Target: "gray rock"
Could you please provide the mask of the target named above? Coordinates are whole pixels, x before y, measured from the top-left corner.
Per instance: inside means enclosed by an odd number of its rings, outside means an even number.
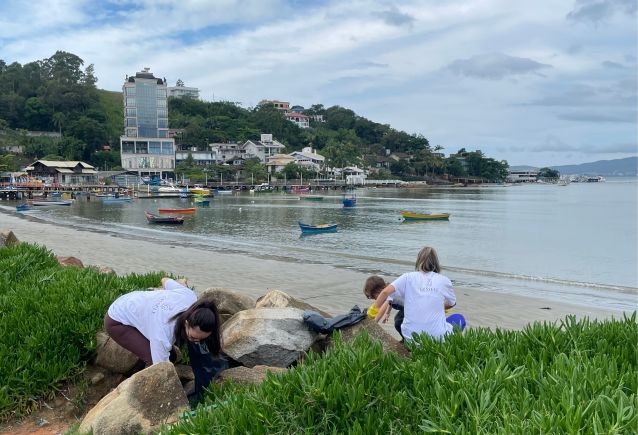
[[[12,231],[8,230],[3,230],[1,231],[0,232],[0,247],[6,247],[15,245],[20,243],[19,241]]]
[[[355,325],[343,328],[339,330],[342,336],[343,343],[349,343],[353,341],[358,333],[362,330],[365,329],[370,337],[381,342],[384,352],[394,352],[403,357],[409,357],[410,353],[406,347],[399,341],[386,332],[374,319],[366,318]],[[326,339],[326,347],[329,348],[333,346],[334,340],[329,335]]]
[[[128,374],[135,366],[139,360],[137,356],[119,345],[104,332],[100,331],[97,335],[96,357],[95,364],[108,370],[115,373]]]
[[[248,367],[263,365],[278,367],[288,367],[310,348],[318,335],[309,329],[302,320],[303,311],[295,308],[260,308],[241,311],[228,320],[222,327],[222,335],[223,349],[230,357]]]
[[[297,308],[303,310],[310,310],[315,311],[326,317],[332,317],[332,315],[296,298],[291,296],[286,293],[279,290],[272,290],[258,299],[256,303],[256,308],[262,308],[275,307],[279,308],[290,307]]]
[[[189,409],[188,401],[173,365],[169,362],[161,362],[139,372],[120,384],[117,388],[100,400],[96,406],[89,411],[80,424],[78,432],[85,433],[91,431],[95,435],[109,435],[113,434],[130,435],[142,433],[147,434],[157,431],[162,424],[170,424],[176,422],[179,414]]]
[[[250,297],[236,291],[228,289],[211,287],[205,290],[199,295],[199,299],[206,298],[210,298],[215,302],[220,314],[222,324],[238,312],[249,309],[255,308],[255,301]]]
[[[261,384],[265,378],[268,372],[276,373],[285,372],[286,369],[278,367],[271,367],[262,365],[258,365],[251,368],[245,367],[236,367],[224,370],[219,377],[220,382],[231,380],[237,383],[246,384]]]

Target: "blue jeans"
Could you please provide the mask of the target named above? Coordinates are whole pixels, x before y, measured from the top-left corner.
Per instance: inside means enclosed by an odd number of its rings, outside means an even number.
[[[220,372],[228,368],[228,362],[222,353],[219,357],[214,357],[208,350],[204,343],[195,343],[188,341],[188,349],[189,357],[195,380],[195,387],[193,392],[188,395],[189,400],[197,398],[210,383],[214,379],[218,376]]]

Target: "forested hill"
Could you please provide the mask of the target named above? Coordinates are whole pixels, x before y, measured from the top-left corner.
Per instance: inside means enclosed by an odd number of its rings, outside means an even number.
[[[584,174],[591,175],[614,176],[631,176],[638,175],[638,157],[628,157],[628,158],[608,160],[603,160],[575,165],[556,166],[551,168],[558,170],[562,174]]]
[[[327,107],[317,103],[304,111],[305,115],[322,115],[324,123],[312,120],[309,128],[303,129],[286,119],[280,111],[268,105],[245,109],[231,102],[207,102],[183,98],[169,98],[169,126],[182,132],[176,136],[176,142],[203,149],[211,142],[243,142],[249,139],[259,141],[261,133],[270,133],[286,146],[287,153],[310,145],[325,156],[327,164],[332,167],[358,166],[379,169],[379,176],[421,179],[434,175],[476,176],[495,181],[505,178],[508,163],[488,158],[479,150],[445,158],[436,146],[433,150],[425,136],[399,131],[386,124],[377,123],[355,114],[352,110],[338,106]],[[85,67],[82,59],[71,53],[59,51],[49,58],[24,64],[0,62],[0,144],[22,145],[24,149],[23,160],[38,158],[84,160],[100,168],[120,166],[118,144],[123,130],[122,93],[99,90],[96,86],[97,79],[92,63]],[[26,137],[26,131],[57,131],[62,138]],[[15,168],[21,161],[17,156],[11,164],[3,163],[4,167]],[[394,159],[387,158],[390,153],[397,153]]]

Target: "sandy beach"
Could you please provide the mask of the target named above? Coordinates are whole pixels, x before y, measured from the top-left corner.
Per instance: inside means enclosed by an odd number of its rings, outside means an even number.
[[[141,273],[160,270],[187,278],[190,285],[197,291],[212,287],[222,287],[235,290],[256,298],[273,289],[278,289],[335,315],[345,313],[356,304],[363,308],[369,305],[362,292],[363,284],[368,275],[361,272],[319,264],[311,264],[267,259],[232,253],[220,253],[176,244],[168,238],[164,243],[121,236],[115,233],[91,231],[42,222],[35,218],[0,209],[0,230],[12,230],[20,241],[43,245],[58,255],[78,257],[85,265],[104,265],[113,268],[118,274]],[[514,295],[506,295],[465,288],[456,288],[457,306],[455,311],[464,314],[470,327],[481,327],[518,329],[533,321],[554,321],[569,314],[599,319],[622,316],[622,311],[608,310]],[[398,337],[389,323],[385,328]],[[387,281],[395,278],[387,275]]]

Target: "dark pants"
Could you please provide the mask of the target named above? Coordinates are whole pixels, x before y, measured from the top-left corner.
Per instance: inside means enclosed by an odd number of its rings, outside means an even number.
[[[193,393],[189,392],[189,397],[199,395],[219,373],[228,367],[228,363],[224,356],[214,357],[208,350],[204,343],[195,343],[188,341],[188,349],[189,357],[195,380],[195,387]],[[131,326],[123,324],[112,319],[106,314],[104,318],[104,325],[110,337],[121,346],[133,353],[145,363],[146,367],[152,366],[152,360],[149,340],[137,329]],[[173,351],[170,356],[174,356]]]
[[[394,324],[395,328],[400,335],[402,335],[401,330],[401,326],[403,322],[404,318],[404,307],[403,305],[395,304],[391,304],[391,307],[396,310],[396,313],[394,319]]]

